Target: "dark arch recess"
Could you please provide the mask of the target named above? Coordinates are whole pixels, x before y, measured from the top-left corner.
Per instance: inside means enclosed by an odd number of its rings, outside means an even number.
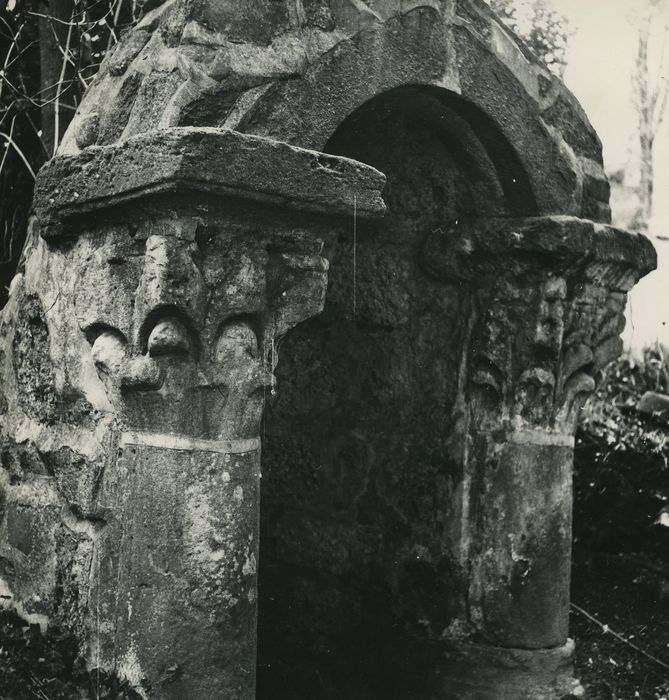
[[[356,109],[342,122],[329,139],[323,150],[327,153],[360,159],[355,147],[355,140],[392,115],[401,115],[418,120],[436,132],[465,171],[472,173],[477,178],[486,180],[492,189],[500,188],[509,216],[536,216],[539,212],[528,176],[514,148],[493,122],[481,109],[450,91],[443,88],[423,85],[408,85],[389,90],[371,99]],[[394,144],[388,143],[388,149]]]
[[[334,697],[376,700],[428,697],[430,671],[442,631],[466,616],[468,576],[461,569],[458,539],[463,471],[449,444],[459,427],[457,405],[461,367],[468,340],[472,290],[455,279],[435,279],[422,268],[425,242],[433,231],[454,227],[465,218],[532,215],[538,210],[528,178],[512,146],[479,110],[444,89],[412,85],[388,89],[350,112],[324,141],[327,153],[353,158],[379,168],[386,176],[386,214],[380,221],[363,221],[328,244],[328,287],[323,313],[297,326],[285,336],[275,371],[280,389],[269,401],[264,415],[260,522],[258,699],[323,700]]]

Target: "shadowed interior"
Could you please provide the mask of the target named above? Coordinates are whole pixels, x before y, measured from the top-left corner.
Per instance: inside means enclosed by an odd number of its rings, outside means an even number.
[[[418,697],[424,692],[431,656],[444,629],[466,614],[466,577],[459,567],[459,489],[462,468],[449,455],[449,436],[453,429],[452,409],[457,396],[470,297],[467,286],[430,279],[420,264],[426,234],[478,217],[534,214],[534,199],[513,150],[476,109],[442,89],[410,87],[389,91],[359,108],[334,132],[325,151],[371,164],[388,176],[384,196],[389,212],[379,224],[360,223],[325,252],[331,264],[325,312],[293,329],[282,342],[276,371],[280,389],[266,410],[263,433],[258,698],[367,698]]]

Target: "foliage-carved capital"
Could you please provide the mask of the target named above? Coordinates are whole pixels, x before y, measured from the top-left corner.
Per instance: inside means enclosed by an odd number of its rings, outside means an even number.
[[[470,222],[428,236],[425,243],[425,270],[435,276],[465,280],[471,290],[473,315],[467,358],[467,396],[473,420],[480,428],[494,430],[504,427],[517,431],[539,429],[566,435],[574,433],[578,413],[587,396],[594,390],[598,372],[621,352],[626,292],[655,265],[654,249],[644,237],[609,227],[566,217],[552,217],[537,219]]]

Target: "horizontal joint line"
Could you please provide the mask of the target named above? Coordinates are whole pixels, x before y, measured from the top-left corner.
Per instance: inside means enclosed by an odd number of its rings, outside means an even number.
[[[549,432],[540,429],[534,430],[518,430],[508,433],[509,442],[518,445],[555,446],[574,447],[574,437],[570,435]]]
[[[131,445],[155,447],[164,449],[186,451],[204,451],[227,454],[238,454],[256,451],[261,448],[260,438],[217,440],[204,439],[161,433],[126,431],[121,434],[121,446]]]

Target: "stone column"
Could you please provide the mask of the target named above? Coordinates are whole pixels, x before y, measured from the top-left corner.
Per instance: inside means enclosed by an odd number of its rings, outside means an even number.
[[[260,421],[266,394],[274,390],[273,370],[278,339],[298,322],[320,311],[327,281],[327,262],[318,252],[322,242],[303,236],[286,240],[281,218],[269,221],[265,231],[256,232],[223,214],[215,223],[214,239],[196,249],[191,220],[139,220],[134,239],[144,241],[145,250],[128,333],[106,321],[89,323],[92,358],[118,416],[120,431],[111,438],[109,462],[97,496],[97,507],[110,515],[98,538],[92,564],[91,594],[95,609],[91,622],[90,654],[96,665],[117,664],[120,674],[159,697],[255,697],[255,679],[260,451]],[[233,237],[224,229],[241,225]]]
[[[620,353],[626,291],[655,265],[653,246],[643,237],[606,226],[567,217],[477,222],[433,235],[427,244],[428,269],[447,278],[460,278],[471,290],[469,323],[470,333],[461,368],[456,447],[463,468],[461,542],[461,565],[467,579],[467,619],[449,629],[444,664],[436,670],[435,697],[506,700],[553,698],[582,691],[572,675],[572,642],[568,639],[573,459],[574,437],[579,410],[594,387],[599,371]]]
[[[7,397],[14,420],[1,423],[3,445],[12,447],[27,439],[50,464],[39,477],[27,473],[4,483],[9,519],[2,522],[3,552],[14,549],[17,561],[41,557],[4,575],[16,605],[64,625],[80,637],[90,667],[118,672],[146,698],[254,698],[255,692],[256,620],[261,419],[266,394],[273,392],[278,340],[292,327],[322,310],[329,266],[321,251],[331,238],[352,227],[354,197],[359,217],[382,214],[383,175],[367,166],[258,138],[212,129],[171,129],[144,135],[114,147],[90,148],[78,156],[53,160],[40,174],[35,200],[41,235],[29,251],[26,274],[16,282],[6,320],[12,335],[30,309],[24,302],[28,295],[42,310],[46,339],[40,370],[21,366],[16,344],[9,373],[29,372],[24,388]],[[47,416],[36,415],[28,428],[21,421],[22,395],[40,382],[42,374],[53,375],[54,410]],[[40,547],[21,547],[10,513],[18,513]],[[71,411],[71,397],[80,397],[80,413]]]

